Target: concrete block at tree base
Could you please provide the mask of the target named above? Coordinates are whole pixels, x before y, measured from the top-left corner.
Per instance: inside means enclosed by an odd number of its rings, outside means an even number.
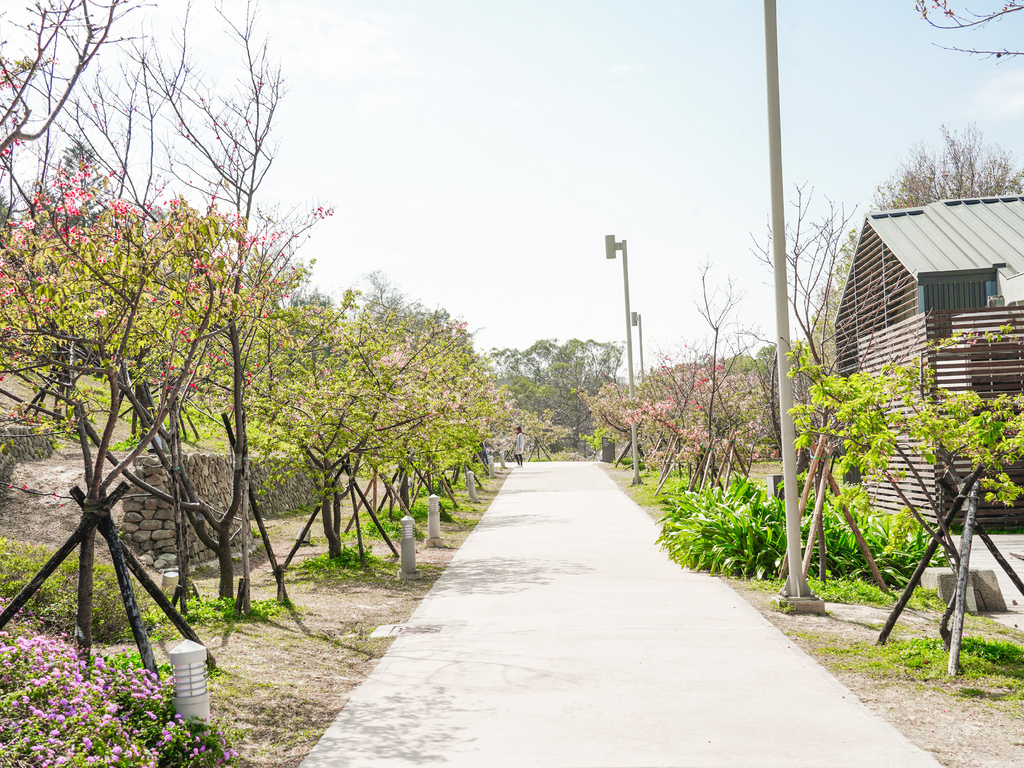
[[[966,610],[971,613],[1006,612],[1007,607],[993,570],[970,569],[968,576],[968,590],[966,596]],[[927,568],[922,576],[921,585],[926,588],[936,590],[941,601],[948,604],[955,592],[957,575],[948,568]]]

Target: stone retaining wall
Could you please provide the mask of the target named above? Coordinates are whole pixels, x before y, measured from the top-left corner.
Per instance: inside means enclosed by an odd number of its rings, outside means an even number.
[[[36,460],[51,457],[54,451],[54,442],[52,436],[45,434],[36,434],[33,428],[24,426],[7,426],[0,429],[0,451],[0,482],[8,484],[15,465],[20,462]]]
[[[158,569],[176,564],[175,524],[172,504],[134,489],[122,502],[123,513],[121,527],[124,537],[144,556],[148,555]],[[274,466],[252,463],[251,478],[261,512],[265,515],[280,513],[315,502],[315,485],[306,475],[294,475],[281,484],[270,479]],[[199,496],[218,509],[225,509],[230,505],[233,473],[231,462],[222,455],[195,453],[183,455],[183,462]],[[136,470],[148,483],[161,490],[170,491],[170,480],[155,457],[145,457],[136,460]],[[203,545],[189,526],[188,547],[190,562],[200,562],[214,558],[215,553]]]

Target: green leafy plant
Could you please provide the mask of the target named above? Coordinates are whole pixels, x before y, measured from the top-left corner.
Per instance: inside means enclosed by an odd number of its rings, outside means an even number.
[[[198,600],[189,603],[188,620],[192,624],[209,626],[226,624],[264,622],[268,621],[283,610],[284,606],[272,599],[264,600],[250,600],[250,614],[243,616],[236,615],[236,604],[234,598],[217,598],[210,600]]]
[[[699,492],[682,492],[668,503],[670,510],[662,517],[662,531],[659,541],[673,559],[685,567],[736,576],[764,579],[778,577],[786,549],[784,504],[780,499],[769,498],[765,490],[748,478],[737,478],[727,490],[716,488]],[[918,528],[906,530],[897,519],[885,514],[860,513],[858,524],[879,569],[890,586],[905,584],[927,546],[926,535]],[[870,569],[851,529],[837,506],[829,500],[824,509],[827,572],[832,576],[850,579],[871,579]],[[811,515],[803,519],[803,534],[806,541]]]
[[[316,577],[337,576],[361,569],[361,563],[357,547],[346,547],[341,548],[338,557],[331,557],[326,553],[304,560],[300,565],[300,570],[310,576]],[[368,551],[364,551],[367,567],[380,567],[385,564],[384,560]]]

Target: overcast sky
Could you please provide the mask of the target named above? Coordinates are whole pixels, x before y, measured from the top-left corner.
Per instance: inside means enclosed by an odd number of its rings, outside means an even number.
[[[348,287],[370,270],[382,270],[416,300],[444,307],[476,329],[478,348],[527,347],[539,338],[625,340],[621,261],[605,261],[602,240],[607,233],[628,241],[632,308],[642,314],[647,358],[705,333],[695,309],[699,265],[710,261],[715,282],[733,280],[743,293],[742,320],[774,335],[771,275],[751,253],[751,234],[764,241],[769,200],[762,2],[743,1],[595,0],[261,0],[260,25],[291,86],[278,125],[281,148],[263,199],[334,206],[334,216],[320,225],[303,250],[323,291]],[[915,142],[938,143],[941,124],[959,130],[974,121],[988,139],[1024,158],[1024,61],[973,58],[935,45],[970,45],[994,38],[1011,47],[1024,30],[1015,17],[981,34],[940,32],[919,19],[911,0],[785,1],[779,3],[784,172],[787,192],[807,181],[817,193],[864,212],[874,190]],[[196,61],[229,81],[232,49],[223,45],[222,24],[203,2],[197,12]],[[161,32],[183,3],[165,1],[149,13]],[[242,0],[225,0],[227,11],[243,6]]]

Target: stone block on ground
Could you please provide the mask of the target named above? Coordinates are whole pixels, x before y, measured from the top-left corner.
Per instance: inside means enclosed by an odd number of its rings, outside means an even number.
[[[966,597],[966,610],[971,613],[988,612],[1005,612],[1007,608],[995,575],[994,571],[985,569],[970,569],[968,576],[968,589]],[[947,568],[927,568],[922,576],[921,585],[926,588],[937,590],[939,599],[948,604],[956,590],[956,574]]]

